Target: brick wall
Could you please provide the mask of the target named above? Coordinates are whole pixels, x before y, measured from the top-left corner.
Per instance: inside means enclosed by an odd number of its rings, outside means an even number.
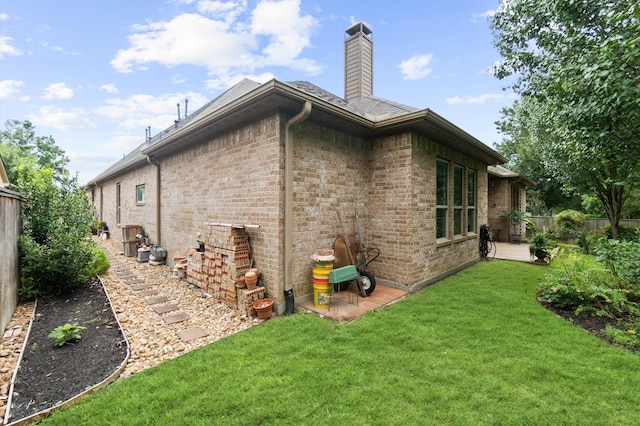
[[[419,134],[412,134],[412,161],[412,221],[411,251],[407,254],[412,264],[407,268],[412,275],[404,283],[411,285],[427,281],[461,265],[475,260],[479,257],[477,234],[480,225],[487,222],[487,175],[486,166],[473,158],[434,142]],[[448,240],[436,242],[435,231],[436,163],[437,158],[444,159],[476,171],[477,181],[476,201],[477,228],[475,233],[465,233],[457,237],[450,236]],[[449,223],[453,223],[453,211],[449,211]],[[448,192],[453,193],[452,180]]]
[[[489,204],[488,224],[490,228],[498,237],[499,241],[509,241],[509,225],[507,221],[504,217],[504,213],[510,209],[510,185],[508,179],[490,178],[488,186],[488,206]]]
[[[364,218],[371,216],[367,208],[368,190],[367,174],[370,143],[358,138],[313,124],[305,122],[293,128],[294,152],[295,161],[294,170],[294,245],[293,254],[294,294],[298,297],[313,294],[312,275],[313,261],[309,258],[319,249],[332,249],[337,236],[341,234],[337,211],[341,214],[345,230],[349,234],[356,234],[354,211],[356,207]],[[369,226],[363,225],[363,231]]]
[[[156,201],[155,188],[155,167],[147,165],[130,173],[125,174],[101,184],[102,188],[95,188],[95,204],[97,212],[101,215],[102,220],[106,222],[110,230],[110,237],[118,241],[122,241],[122,226],[129,225],[143,225],[145,232],[149,234],[153,241],[156,237],[155,232],[156,227],[155,218]],[[117,223],[116,183],[121,185],[121,222]],[[136,186],[145,184],[145,202],[141,204],[136,203]],[[102,191],[102,206],[100,206],[100,191]]]
[[[342,233],[336,212],[341,212],[346,233],[356,235],[355,208],[360,214],[364,244],[381,249],[381,256],[368,267],[378,280],[400,286],[409,286],[426,281],[460,265],[478,258],[477,239],[473,234],[440,245],[435,242],[435,163],[438,156],[477,170],[477,226],[487,221],[487,173],[484,165],[461,153],[449,149],[417,134],[405,133],[367,140],[326,128],[311,122],[304,122],[291,128],[294,144],[294,206],[293,289],[297,300],[313,297],[311,254],[320,249],[333,248],[334,239]],[[162,200],[162,246],[167,249],[168,259],[187,256],[189,250],[197,246],[197,232],[204,239],[208,231],[205,223],[212,222],[261,225],[259,229],[247,228],[251,253],[257,267],[261,269],[267,296],[283,307],[284,171],[284,125],[288,117],[277,114],[160,159]],[[156,167],[146,164],[138,170],[103,183],[103,218],[113,230],[115,222],[115,190],[117,181],[122,183],[122,225],[142,224],[152,243],[156,242]],[[135,205],[135,186],[145,183],[146,197],[144,205]],[[116,225],[115,237],[120,238]]]

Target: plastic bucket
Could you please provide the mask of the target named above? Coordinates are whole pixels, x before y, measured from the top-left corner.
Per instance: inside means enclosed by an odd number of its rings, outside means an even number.
[[[331,269],[330,269],[313,268],[313,278],[316,279],[328,279]]]
[[[327,269],[333,269],[333,261],[316,261],[318,262],[314,262],[314,268]]]
[[[319,308],[327,309],[330,307],[331,297],[331,288],[330,284],[322,284],[314,282],[313,286],[314,290],[314,307]]]

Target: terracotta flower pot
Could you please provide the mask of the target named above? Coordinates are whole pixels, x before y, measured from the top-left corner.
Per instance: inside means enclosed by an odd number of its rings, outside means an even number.
[[[262,299],[254,302],[253,306],[257,313],[260,319],[268,319],[272,317],[272,313],[273,301],[272,299]]]
[[[258,278],[255,272],[249,271],[245,274],[245,282],[249,290],[255,289],[257,284]]]

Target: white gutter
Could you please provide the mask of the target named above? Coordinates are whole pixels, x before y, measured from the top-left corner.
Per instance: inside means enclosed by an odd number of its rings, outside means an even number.
[[[300,123],[306,119],[311,114],[312,105],[310,101],[305,101],[303,108],[298,114],[285,123],[285,178],[284,223],[284,291],[293,289],[293,165],[294,157],[293,142],[291,139],[290,130],[292,126]]]

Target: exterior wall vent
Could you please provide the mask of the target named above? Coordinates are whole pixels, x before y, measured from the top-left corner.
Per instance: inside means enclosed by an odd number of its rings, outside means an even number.
[[[373,95],[373,42],[371,36],[372,32],[364,22],[359,22],[346,29],[345,50],[345,100],[349,102]]]

